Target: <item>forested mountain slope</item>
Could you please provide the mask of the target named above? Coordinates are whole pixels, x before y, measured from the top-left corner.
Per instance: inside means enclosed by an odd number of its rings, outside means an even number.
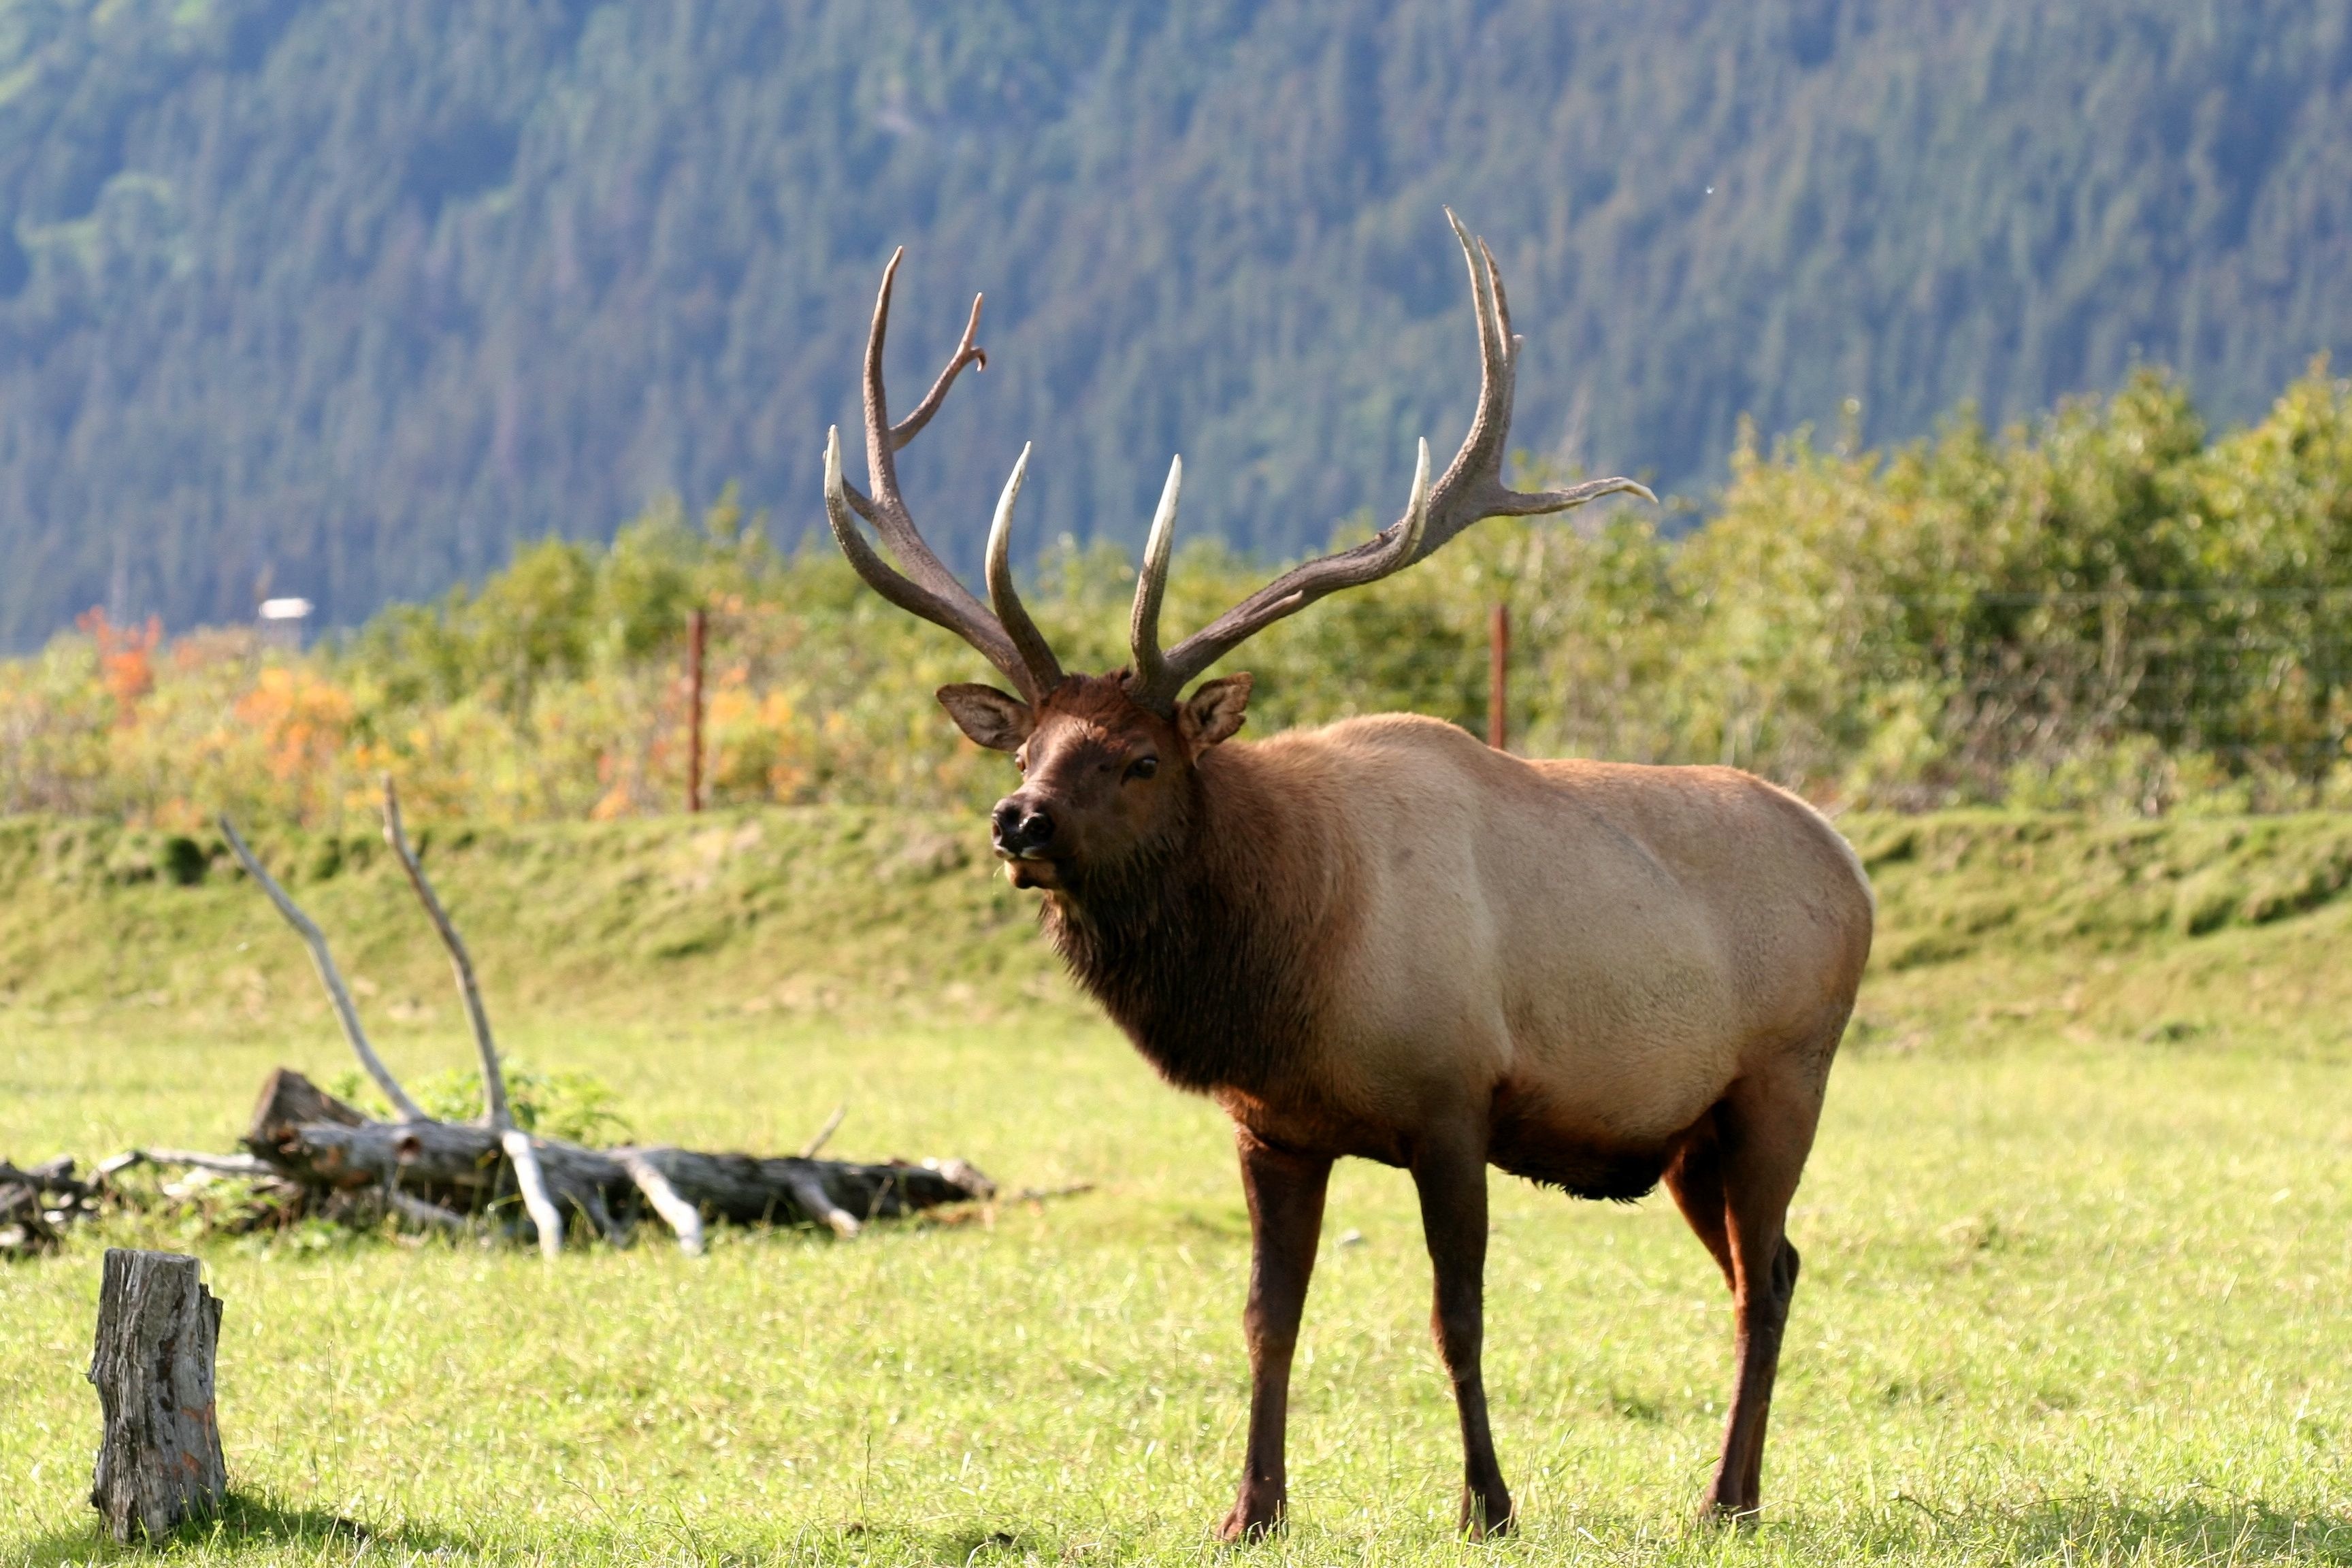
[[[1023,439],[1039,446],[1024,511],[1031,544],[1062,531],[1137,539],[1171,451],[1188,457],[1187,524],[1277,552],[1321,540],[1339,516],[1402,497],[1415,436],[1455,439],[1475,375],[1461,272],[1437,209],[1450,202],[1496,243],[1528,342],[1518,436],[1533,450],[1695,489],[1718,471],[1743,411],[1773,431],[1860,403],[1870,439],[1916,434],[1966,398],[1999,419],[2117,379],[2136,359],[2177,364],[2220,418],[2250,418],[2313,353],[2352,342],[2352,7],[2346,0],[1275,0],[1170,5],[785,0],[0,0],[0,640],[22,648],[91,603],[176,623],[245,616],[259,576],[345,620],[499,564],[519,537],[606,531],[653,491],[705,497],[733,477],[787,542],[813,521],[824,426],[856,418],[851,378],[877,270],[894,242],[910,245],[893,363],[901,402],[917,395],[982,289],[992,362],[908,457],[908,486],[934,530],[973,558],[995,488]]]

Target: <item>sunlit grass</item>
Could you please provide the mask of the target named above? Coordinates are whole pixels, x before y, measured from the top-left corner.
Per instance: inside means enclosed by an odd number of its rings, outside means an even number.
[[[1496,1176],[1487,1353],[1499,1444],[1525,1516],[1519,1542],[1471,1548],[1453,1539],[1457,1436],[1425,1325],[1428,1279],[1408,1184],[1392,1171],[1346,1165],[1337,1180],[1297,1379],[1292,1531],[1233,1560],[1274,1563],[2352,1563],[2352,1079],[2330,959],[2345,940],[2334,906],[2280,923],[2136,947],[2022,942],[1873,979],[1791,1226],[1805,1261],[1766,1467],[1767,1523],[1752,1540],[1692,1530],[1730,1380],[1730,1321],[1716,1271],[1666,1203],[1582,1205]],[[897,1005],[743,1012],[748,969],[717,962],[696,981],[644,963],[594,994],[508,1004],[500,1022],[517,1055],[604,1078],[643,1135],[714,1147],[791,1148],[846,1100],[842,1154],[962,1154],[1013,1187],[1096,1183],[1089,1194],[836,1241],[806,1234],[727,1235],[698,1262],[657,1241],[562,1258],[328,1236],[187,1242],[163,1224],[127,1238],[199,1250],[226,1304],[220,1406],[238,1505],[214,1534],[173,1548],[191,1562],[1203,1562],[1237,1472],[1245,1382],[1237,1317],[1247,1246],[1226,1131],[1212,1107],[1161,1088],[1118,1037],[1061,1002],[992,1003],[966,1025]],[[348,1060],[320,1006],[272,957],[268,1005],[180,1013],[130,994],[79,1012],[0,1007],[0,1153],[99,1155],[141,1139],[227,1146],[268,1066],[333,1074]],[[98,1418],[87,1365],[100,1237],[0,1275],[0,1563],[102,1558],[85,1497]],[[411,1071],[464,1059],[452,1010],[385,1026],[385,1050]],[[2008,884],[2032,900],[2056,872],[1942,869],[1954,900]],[[1895,929],[1930,923],[1924,870],[1884,875]],[[197,947],[269,932],[189,916]],[[529,932],[517,926],[479,943],[510,974]],[[357,919],[371,883],[312,889]],[[415,979],[385,961],[384,1001]],[[208,948],[180,956],[194,988]]]
[[[566,1058],[647,1092],[643,1115],[667,1137],[774,1143],[849,1097],[845,1151],[969,1153],[1013,1184],[1096,1180],[1091,1194],[839,1244],[799,1235],[730,1237],[700,1263],[659,1245],[536,1259],[436,1246],[201,1244],[226,1316],[221,1406],[243,1522],[199,1554],[231,1560],[341,1560],[352,1544],[315,1530],[340,1516],[378,1533],[377,1556],[435,1550],[550,1562],[767,1558],[890,1562],[1198,1558],[1237,1464],[1243,1381],[1236,1315],[1245,1232],[1214,1112],[1159,1088],[1103,1030],[805,1031],[781,1041],[707,1026],[655,1045],[621,1032],[566,1034]],[[2340,1064],[2151,1046],[2024,1041],[1991,1052],[1856,1055],[1844,1062],[1794,1227],[1808,1260],[1769,1452],[1770,1523],[1752,1547],[1687,1532],[1728,1384],[1728,1316],[1715,1272],[1666,1205],[1581,1205],[1498,1178],[1488,1356],[1501,1442],[1527,1515],[1526,1557],[1851,1559],[2352,1557],[2345,1442],[2351,1433],[2352,1088]],[[1296,1528],[1258,1555],[1274,1562],[1450,1560],[1455,1436],[1425,1329],[1426,1269],[1402,1178],[1353,1165],[1338,1181],[1298,1375]],[[0,1274],[5,1316],[0,1531],[31,1562],[87,1554],[95,1399],[82,1380],[96,1286],[96,1246]],[[272,1049],[113,1038],[79,1058],[79,1092],[117,1100],[121,1133],[159,1132],[171,1101],[237,1105]],[[19,1082],[69,1045],[40,1030],[7,1040]]]

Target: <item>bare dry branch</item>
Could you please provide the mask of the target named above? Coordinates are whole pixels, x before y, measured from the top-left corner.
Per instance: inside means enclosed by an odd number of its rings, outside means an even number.
[[[108,1160],[99,1166],[99,1173],[107,1177],[141,1164],[190,1168],[225,1175],[257,1177],[277,1175],[274,1167],[248,1154],[222,1154],[168,1149],[132,1149]]]
[[[323,932],[268,872],[225,815],[217,821],[226,841],[243,866],[306,943],[320,975],[330,994],[343,1032],[362,1066],[404,1121],[421,1121],[428,1120],[369,1044],[349,992],[335,965]]]
[[[785,1188],[803,1211],[825,1225],[843,1239],[855,1238],[864,1226],[858,1219],[835,1203],[813,1173],[796,1168],[786,1174]]]
[[[1087,1194],[1095,1191],[1095,1184],[1088,1181],[1080,1181],[1050,1187],[1024,1187],[1013,1194],[1008,1201],[1019,1203],[1035,1203]]]
[[[845,1119],[846,1101],[836,1106],[820,1130],[801,1151],[799,1157],[803,1159],[813,1159],[831,1138]]]
[[[562,1244],[563,1218],[552,1197],[532,1139],[524,1131],[509,1127],[499,1132],[499,1143],[513,1166],[524,1205],[537,1229],[540,1251],[544,1258],[552,1259],[560,1256]]]
[[[414,1222],[446,1230],[463,1231],[469,1226],[466,1217],[442,1206],[396,1191],[389,1191],[384,1194],[387,1207]]]
[[[477,1048],[489,1126],[502,1131],[514,1126],[500,1064],[468,953],[405,837],[394,783],[388,774],[383,781],[384,837],[400,860],[411,884],[449,953]]]
[[[674,1231],[681,1250],[691,1256],[701,1256],[704,1250],[703,1227],[700,1214],[694,1205],[684,1199],[665,1174],[634,1150],[622,1150],[614,1154],[651,1208]]]

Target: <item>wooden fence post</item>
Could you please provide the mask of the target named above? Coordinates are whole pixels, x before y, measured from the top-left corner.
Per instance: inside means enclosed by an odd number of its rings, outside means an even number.
[[[687,811],[692,815],[702,810],[702,783],[705,663],[707,637],[707,615],[699,606],[691,613],[689,623],[689,752],[688,762]]]
[[[158,1539],[184,1521],[217,1513],[226,1491],[225,1459],[218,1432],[215,1392],[215,1362],[222,1303],[205,1288],[196,1258],[166,1253],[110,1248],[106,1253],[93,1359],[88,1375],[102,1400],[103,1429],[90,1498],[116,1542],[129,1544],[141,1533]]]
[[[1507,750],[1507,681],[1510,634],[1507,604],[1498,601],[1492,607],[1490,617],[1490,672],[1487,726],[1487,743],[1495,750]]]

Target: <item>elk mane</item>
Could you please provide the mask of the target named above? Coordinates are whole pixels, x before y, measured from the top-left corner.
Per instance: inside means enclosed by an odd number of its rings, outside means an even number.
[[[1252,758],[1218,752],[1205,757],[1189,786],[1166,831],[1114,867],[1095,868],[1044,901],[1040,923],[1072,973],[1171,1084],[1200,1092],[1222,1084],[1252,1092],[1283,1073],[1310,1042],[1325,1003],[1317,958],[1339,933],[1331,930],[1329,902],[1310,896],[1310,885],[1328,873],[1307,844],[1270,840],[1279,815],[1258,807],[1265,786]]]

